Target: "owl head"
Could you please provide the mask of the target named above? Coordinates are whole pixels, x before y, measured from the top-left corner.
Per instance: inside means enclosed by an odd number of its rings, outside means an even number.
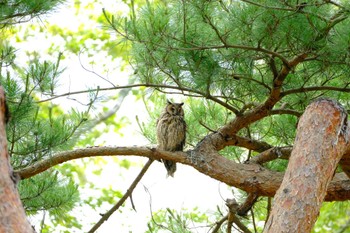
[[[184,112],[182,108],[182,105],[185,103],[172,103],[171,101],[167,100],[166,112],[171,115],[176,116],[176,115],[179,116],[184,116]]]

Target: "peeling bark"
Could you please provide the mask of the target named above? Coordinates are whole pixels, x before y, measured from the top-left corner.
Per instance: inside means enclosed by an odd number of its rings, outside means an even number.
[[[9,162],[9,158],[7,148],[7,141],[5,128],[6,126],[6,108],[4,91],[2,87],[0,87],[0,232],[13,233],[26,233],[33,232],[33,230],[26,218],[25,212],[19,197],[16,186],[14,182],[13,170]]]
[[[329,100],[324,99],[320,99],[309,105],[299,121],[295,143],[283,181],[275,196],[273,207],[264,230],[265,233],[286,232],[310,232],[319,214],[319,210],[326,195],[327,189],[333,177],[337,165],[348,146],[348,138],[347,115],[345,111],[339,104]]]

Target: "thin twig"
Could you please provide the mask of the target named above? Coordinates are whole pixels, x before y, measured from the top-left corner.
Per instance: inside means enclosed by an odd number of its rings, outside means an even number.
[[[85,90],[72,92],[69,92],[58,95],[53,96],[47,99],[36,101],[36,103],[41,103],[53,100],[59,98],[67,96],[81,94],[98,91],[111,91],[120,89],[124,89],[140,87],[162,88],[171,89],[189,92],[200,94],[203,94],[197,90],[191,89],[190,88],[174,86],[170,85],[158,84],[153,84],[141,83],[139,84],[131,84],[119,86],[103,88],[97,87],[99,88]]]
[[[170,232],[170,229],[163,225],[158,223],[154,218],[153,214],[152,205],[152,198],[151,194],[146,186],[144,186],[145,193],[146,192],[149,196],[149,208],[152,222],[157,226],[160,228],[169,230]]]
[[[126,89],[140,87],[161,88],[167,89],[180,90],[183,95],[184,92],[195,93],[201,96],[197,96],[200,97],[202,96],[219,104],[223,106],[237,115],[239,111],[225,102],[214,96],[204,94],[198,90],[193,89],[181,86],[182,87],[160,84],[149,84],[145,83],[143,84],[132,84],[128,85],[111,87],[105,88],[99,88],[79,91],[73,92],[69,92],[51,97],[43,100],[36,101],[36,103],[41,103],[53,100],[59,98],[72,95],[82,94],[97,91],[109,91],[121,89]]]
[[[327,86],[312,86],[308,87],[304,87],[293,89],[288,90],[281,92],[281,96],[283,97],[291,94],[302,93],[314,91],[324,91],[322,90],[331,91],[346,92],[350,92],[350,88],[343,87]]]
[[[91,229],[88,233],[92,233],[96,231],[105,221],[107,221],[110,216],[121,206],[132,193],[135,188],[146,172],[154,160],[153,159],[149,159],[133,182],[130,186],[129,188],[123,196],[109,211],[102,215],[102,217]]]
[[[254,229],[254,232],[257,232],[257,229],[255,217],[253,207],[250,211],[252,216],[252,221]]]
[[[78,60],[79,58],[79,62],[81,66],[84,70],[93,74],[105,81],[112,85],[113,87],[117,87],[113,84],[115,83],[113,83],[106,78],[99,74],[93,70],[91,70],[85,67],[82,62],[81,59],[81,54],[83,53],[82,49],[79,53]]]

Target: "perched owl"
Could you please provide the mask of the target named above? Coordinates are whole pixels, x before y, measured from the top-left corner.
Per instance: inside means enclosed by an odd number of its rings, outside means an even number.
[[[183,103],[172,103],[168,100],[165,108],[161,115],[157,121],[157,132],[158,148],[162,150],[171,151],[182,151],[184,147],[185,143],[186,135],[186,123],[184,119],[184,112],[182,108]],[[173,176],[176,170],[176,163],[172,161],[166,160],[162,160],[167,170],[168,176]]]

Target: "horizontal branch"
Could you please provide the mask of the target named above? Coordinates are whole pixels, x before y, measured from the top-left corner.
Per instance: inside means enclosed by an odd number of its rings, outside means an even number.
[[[151,158],[155,158],[155,154],[151,148],[145,147],[89,147],[91,148],[78,149],[70,151],[61,152],[47,159],[42,160],[32,165],[20,170],[16,171],[20,175],[21,179],[26,179],[45,171],[54,166],[68,161],[83,158],[101,156],[127,155],[137,155]]]
[[[309,92],[314,91],[331,91],[346,92],[350,92],[350,88],[329,86],[316,86],[314,87],[304,87],[295,89],[287,90],[281,93],[281,97],[282,95],[283,97],[287,95],[299,93]]]
[[[263,47],[255,47],[243,45],[225,44],[224,45],[220,45],[202,46],[203,45],[199,46],[194,45],[193,47],[168,47],[162,46],[171,50],[190,51],[212,50],[223,49],[228,49],[228,48],[245,50],[249,51],[253,51],[267,54],[278,58],[286,65],[288,64],[288,60],[283,56],[277,52],[262,48]]]
[[[159,159],[165,159],[192,166],[200,172],[217,180],[238,188],[250,193],[255,193],[260,196],[273,196],[280,185],[284,174],[280,172],[271,171],[256,164],[238,164],[214,152],[201,151],[191,150],[186,152],[173,152],[161,151],[154,148],[144,147],[93,147],[59,153],[48,159],[39,162],[22,170],[16,171],[22,179],[26,179],[46,170],[58,164],[72,160],[86,157],[103,156],[113,156],[117,155],[128,156],[136,155],[158,160]],[[326,199],[328,201],[339,201],[350,200],[350,181],[343,173],[335,175],[335,181],[331,181]]]
[[[145,84],[140,83],[142,84],[135,84],[119,86],[115,86],[106,88],[98,88],[86,90],[71,92],[69,92],[57,95],[51,97],[43,100],[36,101],[36,103],[41,103],[53,100],[59,98],[67,96],[75,95],[93,92],[108,91],[118,90],[123,89],[135,88],[139,87],[160,88],[176,90],[183,92],[194,93],[200,95],[197,97],[203,97],[219,104],[238,115],[239,111],[219,98],[211,95],[206,94],[208,93],[203,93],[198,90],[193,89],[181,86],[176,86],[160,84],[151,84],[143,83]]]
[[[187,88],[180,87],[176,86],[165,85],[151,84],[130,84],[132,85],[117,86],[105,88],[98,88],[86,90],[71,92],[64,93],[62,94],[56,95],[47,99],[37,101],[37,103],[41,103],[53,100],[59,98],[63,97],[68,96],[74,95],[87,93],[99,91],[110,91],[114,90],[131,88],[140,87],[145,87],[162,88],[166,88],[170,89],[181,90],[190,92],[194,92],[194,90]]]
[[[274,109],[270,111],[269,115],[280,115],[284,114],[293,115],[297,117],[299,117],[303,114],[300,112],[295,110],[289,109]]]

